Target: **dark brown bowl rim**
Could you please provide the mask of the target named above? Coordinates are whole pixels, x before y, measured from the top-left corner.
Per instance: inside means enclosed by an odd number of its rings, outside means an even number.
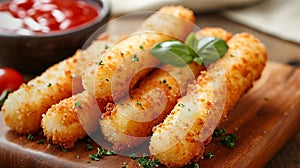
[[[94,20],[89,23],[67,30],[63,31],[52,32],[47,34],[36,34],[28,35],[10,34],[11,33],[5,34],[0,34],[0,37],[11,38],[32,38],[30,39],[39,38],[43,38],[56,37],[70,35],[78,33],[91,28],[96,25],[101,23],[101,22],[105,21],[105,17],[110,14],[109,13],[111,8],[111,5],[110,0],[89,0],[91,1],[95,1],[101,8],[100,12],[100,16],[98,17]]]

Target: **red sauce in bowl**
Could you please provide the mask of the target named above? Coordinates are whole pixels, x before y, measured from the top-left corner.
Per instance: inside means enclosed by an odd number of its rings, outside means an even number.
[[[97,18],[99,15],[98,9],[85,1],[79,0],[14,0],[0,4],[0,32],[8,32],[18,34],[27,35],[41,33],[46,33],[59,31],[66,30],[80,26],[85,24]]]

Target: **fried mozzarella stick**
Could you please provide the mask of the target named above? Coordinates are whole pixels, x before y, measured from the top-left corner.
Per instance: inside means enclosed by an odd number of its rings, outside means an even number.
[[[45,137],[50,140],[51,140],[53,144],[57,144],[65,148],[65,149],[73,147],[76,141],[85,137],[88,134],[85,132],[91,132],[95,131],[98,127],[98,118],[100,118],[101,113],[96,102],[95,98],[89,95],[84,91],[84,92],[77,94],[63,100],[58,103],[51,106],[48,110],[46,114],[43,114],[43,117],[41,123]]]
[[[100,122],[102,132],[108,141],[113,144],[114,150],[125,150],[131,147],[136,146],[145,141],[152,133],[152,128],[159,123],[162,122],[172,109],[177,102],[177,99],[184,95],[187,85],[199,75],[201,70],[205,70],[205,67],[192,63],[186,68],[179,68],[169,65],[165,65],[160,69],[156,69],[151,75],[144,79],[138,87],[130,92],[131,100],[129,98],[110,106],[103,115],[103,119]],[[226,41],[231,37],[230,33],[220,28],[206,28],[196,33],[199,37],[206,36],[213,36],[218,37]]]
[[[74,76],[80,76],[83,70],[88,64],[88,62],[100,53],[105,50],[105,45],[110,45],[112,40],[108,36],[107,38],[94,42],[87,50],[83,51],[77,51],[75,55],[51,67],[45,71],[42,75],[35,78],[31,80],[26,84],[22,84],[20,88],[16,91],[10,94],[2,107],[2,113],[5,124],[18,133],[25,134],[31,133],[35,133],[41,128],[40,123],[42,118],[42,114],[46,112],[51,105],[57,103],[61,100],[68,97],[72,96],[72,84],[77,85],[76,91],[81,91],[81,84],[74,79],[73,80]],[[100,47],[97,51],[93,49],[96,47]],[[77,73],[74,69],[78,69]],[[80,64],[76,65],[78,61]],[[75,81],[75,84],[71,83]]]
[[[196,81],[188,87],[187,95],[178,100],[178,103],[164,121],[153,129],[154,132],[150,141],[150,152],[155,158],[159,159],[161,163],[169,167],[180,167],[188,164],[191,160],[196,159],[202,156],[206,144],[210,141],[213,131],[219,122],[227,113],[247,90],[250,89],[254,81],[258,79],[265,65],[267,57],[266,50],[263,44],[253,36],[246,33],[242,33],[234,36],[228,41],[229,49],[224,57],[210,66],[208,71],[203,71]]]
[[[130,92],[130,98],[120,101],[114,105],[112,103],[103,115],[102,120],[100,120],[101,129],[104,136],[107,141],[113,144],[113,150],[123,151],[133,146],[137,146],[146,140],[151,134],[152,127],[160,123],[176,104],[177,100],[184,92],[187,86],[187,84],[195,79],[195,76],[198,76],[201,70],[206,68],[193,63],[187,68],[177,68],[170,65],[165,65],[159,69],[155,69],[153,73],[145,78],[138,87]]]
[[[90,65],[83,76],[83,86],[88,93],[95,96],[100,101],[108,102],[112,101],[112,94],[114,100],[117,100],[124,96],[124,94],[128,94],[127,89],[131,89],[141,77],[145,76],[151,69],[159,64],[158,60],[150,54],[148,50],[153,46],[159,42],[179,38],[184,38],[194,27],[193,23],[195,19],[193,12],[191,10],[178,6],[171,6],[169,7],[165,7],[155,13],[146,20],[138,30],[137,32],[123,38],[114,45],[110,47],[104,57]],[[185,22],[189,22],[189,24],[182,24]]]

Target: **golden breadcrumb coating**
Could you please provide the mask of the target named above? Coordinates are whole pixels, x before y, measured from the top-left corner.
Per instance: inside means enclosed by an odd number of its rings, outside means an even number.
[[[153,129],[154,133],[150,141],[150,152],[155,158],[159,159],[161,163],[169,167],[180,167],[189,163],[192,159],[196,159],[202,156],[206,144],[210,141],[213,131],[222,117],[226,115],[227,113],[247,90],[252,87],[254,81],[258,79],[265,65],[267,58],[266,50],[264,46],[258,39],[248,33],[235,34],[228,42],[229,48],[227,53],[223,58],[211,65],[207,71],[203,71],[196,81],[188,87],[187,95],[178,100],[178,103],[164,121]],[[183,106],[178,106],[178,104],[183,104]]]
[[[136,146],[145,141],[152,133],[152,127],[163,121],[163,120],[169,113],[177,102],[177,99],[183,96],[187,85],[199,75],[201,70],[205,70],[205,67],[200,66],[195,63],[191,63],[189,68],[177,68],[170,65],[165,65],[160,69],[156,69],[151,75],[144,79],[138,87],[129,93],[132,98],[128,98],[123,100],[107,109],[107,112],[103,115],[103,119],[100,122],[102,132],[107,140],[112,143],[115,150],[125,150],[131,147]],[[219,28],[206,28],[201,31],[201,35],[208,36],[213,36],[221,38],[224,40],[228,40],[232,35],[228,32]],[[192,70],[190,72],[186,69]],[[200,32],[196,33],[200,35]]]
[[[85,132],[91,132],[95,131],[98,127],[98,120],[101,114],[96,101],[93,97],[89,96],[86,92],[82,92],[69,98],[64,99],[57,104],[52,105],[48,110],[43,116],[41,123],[45,137],[50,140],[51,140],[53,144],[57,144],[67,149],[73,147],[76,141],[86,136],[88,134]]]
[[[123,38],[114,45],[109,48],[103,59],[95,61],[88,68],[83,77],[83,85],[89,94],[94,95],[99,101],[110,102],[113,94],[115,100],[122,98],[128,88],[132,89],[137,82],[148,73],[151,69],[159,64],[159,61],[149,53],[149,49],[159,42],[174,39],[178,37],[183,38],[191,31],[194,25],[192,24],[182,24],[183,20],[187,22],[186,20],[194,20],[193,12],[182,7],[174,7],[170,11],[162,15],[160,10],[149,17],[141,26],[136,33],[135,33]],[[98,66],[101,60],[102,65]],[[178,13],[183,13],[178,17]],[[178,10],[182,10],[182,12],[178,12]],[[174,16],[173,20],[170,16]],[[167,8],[168,7],[162,9],[162,11]]]
[[[26,84],[22,84],[20,88],[14,92],[9,95],[2,108],[2,113],[5,124],[15,131],[22,134],[32,133],[36,133],[41,128],[40,123],[42,116],[47,110],[51,105],[56,103],[63,99],[72,95],[72,75],[79,53],[78,51],[74,56],[63,61],[51,67],[47,70],[41,75],[31,80]]]
[[[103,116],[103,119],[99,121],[101,126],[102,133],[109,142],[113,144],[114,150],[125,150],[131,147],[136,146],[145,141],[152,133],[152,127],[161,122],[172,109],[176,103],[178,98],[184,93],[188,84],[196,78],[194,77],[199,75],[201,70],[205,68],[195,63],[191,63],[189,68],[179,68],[169,65],[165,65],[159,69],[155,69],[152,74],[151,74],[145,78],[138,87],[130,92],[130,97],[124,100],[121,100],[113,106],[107,109]]]

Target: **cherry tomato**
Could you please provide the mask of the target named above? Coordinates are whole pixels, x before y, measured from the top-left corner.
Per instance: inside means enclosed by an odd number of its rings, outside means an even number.
[[[17,71],[11,68],[5,67],[4,68],[0,68],[0,95],[4,90],[8,90],[12,91],[17,90],[24,81],[23,76]]]

